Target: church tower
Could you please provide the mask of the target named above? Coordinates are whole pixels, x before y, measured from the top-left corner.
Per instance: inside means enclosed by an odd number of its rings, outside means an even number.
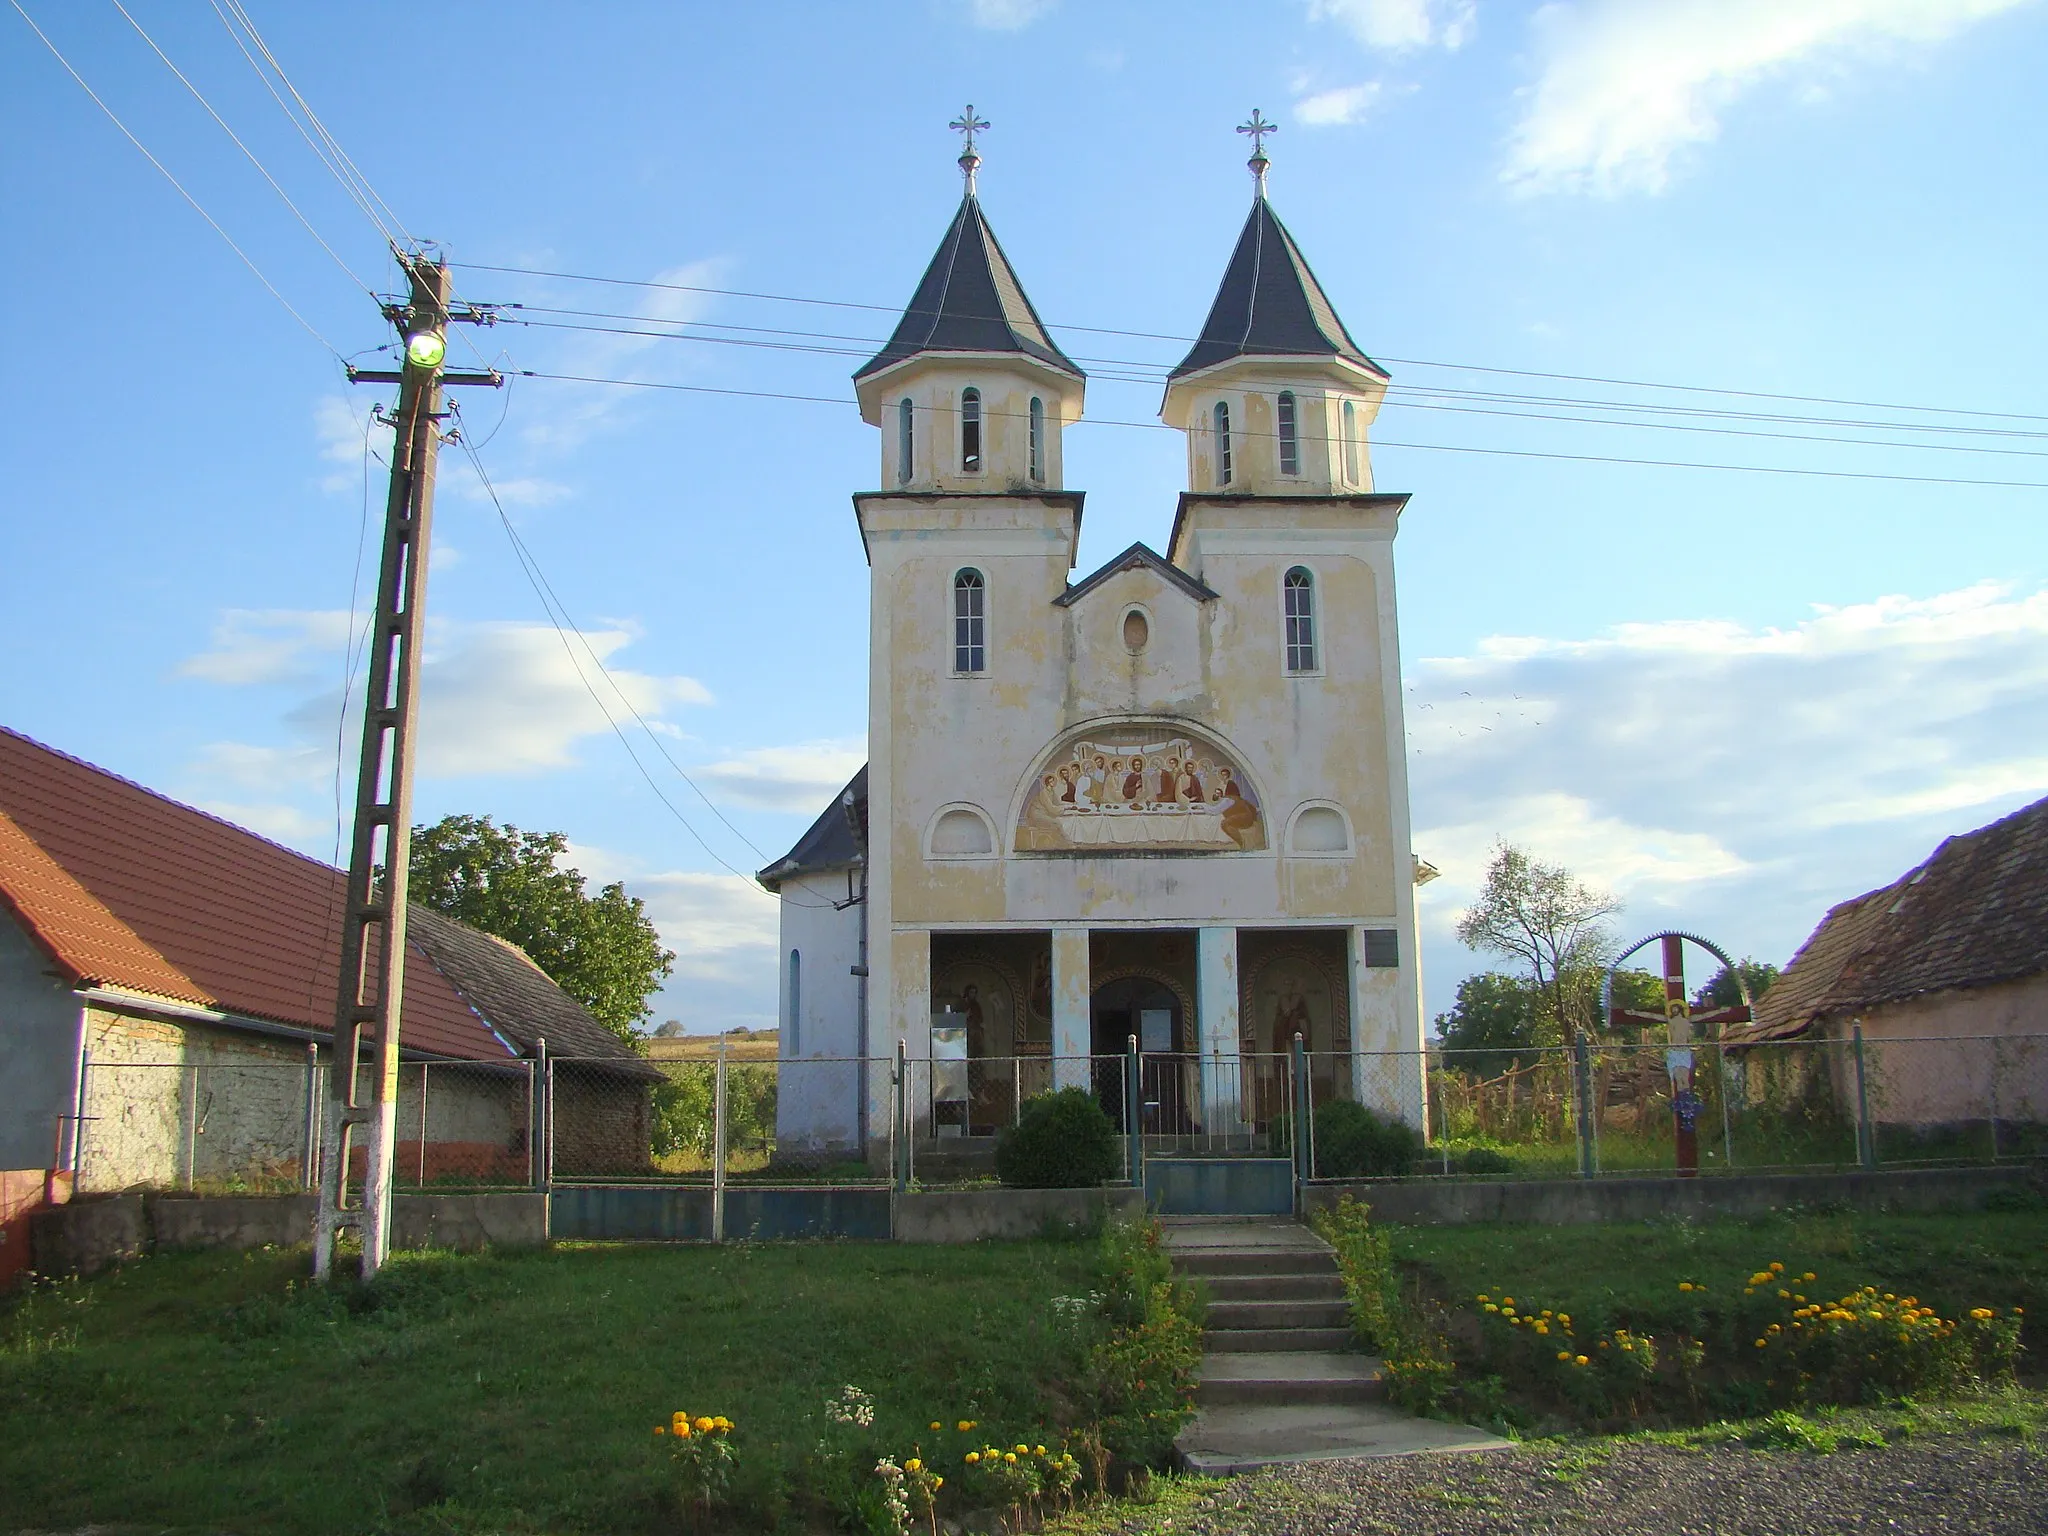
[[[921,1083],[906,1111],[919,1156],[983,1157],[1033,1094],[1070,1086],[1104,1095],[1112,1120],[1147,1137],[1150,1156],[1261,1148],[1288,1099],[1297,1039],[1315,1098],[1347,1097],[1421,1124],[1424,1080],[1392,545],[1406,497],[1374,492],[1365,436],[1389,378],[1353,340],[1265,195],[1264,123],[1254,114],[1256,196],[1198,340],[1170,377],[1162,415],[1188,436],[1189,471],[1162,555],[1141,541],[1076,577],[1083,494],[1064,485],[1061,434],[1081,416],[1085,377],[1048,334],[983,214],[972,108],[952,126],[966,135],[963,199],[888,343],[854,375],[861,415],[880,435],[880,486],[852,497],[870,577],[868,765],[762,882],[783,895],[783,1053],[815,1064],[783,1072],[777,1137],[877,1154],[888,1138],[890,1055],[902,1049]]]
[[[980,159],[973,140],[980,123],[970,109],[960,124],[968,139],[959,161],[966,183],[961,205],[886,346],[853,376],[863,419],[881,430],[881,487],[912,492],[975,492],[1057,490],[1062,484],[1062,431],[1081,415],[1085,377],[1048,336],[982,212],[976,185]]]
[[[1268,160],[1259,142],[1249,163],[1256,185],[1254,200],[1198,340],[1169,376],[1161,418],[1187,435],[1189,491],[1199,493],[1273,495],[1369,493],[1374,487],[1365,434],[1383,399],[1390,376],[1353,341],[1294,240],[1273,210],[1267,195]],[[1258,142],[1270,128],[1256,114],[1247,129]]]

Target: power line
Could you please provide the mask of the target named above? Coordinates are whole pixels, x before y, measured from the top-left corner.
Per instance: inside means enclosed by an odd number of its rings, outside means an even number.
[[[1803,395],[1523,369],[1425,359],[1386,357],[1385,361],[1399,365],[1625,387],[1892,411],[1969,416],[2048,423],[2048,415]],[[897,306],[637,279],[627,279],[528,267],[462,262],[454,265],[476,270],[615,286],[644,288],[902,315],[917,313]],[[1058,322],[1057,329],[1188,345],[1198,339],[1188,336]]]
[[[2048,483],[1956,477],[1917,476],[1878,472],[1664,460],[1614,455],[1598,455],[1404,441],[1374,438],[1375,446],[1442,452],[1632,466],[1873,481],[1910,484],[2048,490]],[[853,403],[842,397],[612,378],[515,368],[516,376],[589,384],[843,406]],[[1162,431],[1180,431],[1164,423],[1088,417],[1077,425],[1110,426]],[[993,411],[984,407],[984,415],[1021,418],[1022,413]],[[1237,435],[1270,437],[1276,434],[1241,431]]]
[[[1891,441],[1801,432],[1773,432],[1756,429],[1583,415],[1566,415],[1535,410],[1448,403],[1439,399],[1396,399],[1390,389],[1386,408],[1442,411],[1608,427],[1750,437],[1807,443],[1855,446],[1897,450],[2048,457],[2048,451],[1958,444]],[[510,317],[511,324],[769,350],[845,356],[864,356],[865,348],[858,350],[764,341],[751,337],[706,336]],[[1963,432],[2038,440],[2048,434],[1875,422],[1862,424],[1874,430]],[[1561,396],[1547,403],[1589,410],[1596,404]],[[1239,392],[1274,400],[1281,391],[1246,388]],[[1667,408],[1617,403],[1615,408],[1663,413]],[[1739,419],[1764,420],[1782,419],[1757,413]],[[1458,395],[1454,390],[1427,393]]]
[[[215,12],[268,88],[271,80],[249,52],[236,28],[242,29],[303,113],[312,134],[272,86],[269,91],[325,165],[389,245],[399,247],[401,234],[407,246],[417,246],[402,222],[360,170],[295,85],[239,0],[224,0],[228,11],[233,13],[233,23],[222,9],[221,0],[213,0]]]
[[[676,762],[575,623],[511,521],[477,452],[464,436],[458,439],[493,505],[517,559],[565,651],[578,678],[645,781],[671,815],[688,831],[705,853],[723,868],[754,886],[753,875],[734,866],[719,853],[656,782],[608,706],[594,688],[569,639],[572,632],[594,666],[677,775],[685,781],[719,820],[766,864],[770,859],[739,830]]]
[[[223,227],[148,148],[97,93],[17,0],[8,1],[65,70],[116,127],[220,237],[264,287],[303,329],[339,360],[341,353],[289,301]]]
[[[294,201],[262,162],[226,121],[207,98],[171,59],[119,0],[109,1],[257,170],[294,216],[342,271],[367,294],[374,299],[376,294],[348,265]]]
[[[2048,439],[2048,431],[1822,416],[1595,398],[1573,395],[1543,395],[1450,387],[1391,383],[1386,388],[1388,405],[1410,404],[1409,395],[1433,401],[1446,398],[1518,405],[1541,405],[1735,421],[1748,421],[1880,431],[1933,433],[1952,436],[2010,438],[2033,441]],[[855,344],[859,350],[773,346],[771,350],[812,350],[824,355],[856,356],[886,343],[880,338],[698,319],[672,320],[638,314],[516,303],[492,307],[520,313],[501,317],[510,323],[598,333],[740,345],[742,338],[688,334],[672,331],[589,326],[525,318],[533,313],[745,333],[749,336],[774,336]],[[1139,372],[1095,374],[1094,378],[1159,385],[1169,382],[1164,368],[1132,360],[1079,356],[1076,361]],[[1824,439],[1806,435],[1807,440],[1855,442],[1851,439]],[[1272,395],[1255,388],[1249,393]]]

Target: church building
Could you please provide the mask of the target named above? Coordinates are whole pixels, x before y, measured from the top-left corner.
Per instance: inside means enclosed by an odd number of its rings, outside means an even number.
[[[1185,436],[1187,470],[1161,553],[1141,542],[1075,579],[1084,495],[1063,478],[1063,433],[1083,418],[1086,378],[1042,324],[979,203],[970,109],[963,201],[886,346],[854,375],[861,417],[879,433],[879,487],[852,496],[871,577],[868,764],[761,882],[781,897],[781,1053],[821,1069],[783,1075],[779,1138],[824,1147],[869,1150],[889,1135],[888,1062],[902,1041],[913,1063],[967,1056],[965,1068],[913,1078],[965,1087],[912,1094],[918,1136],[993,1135],[1028,1095],[1068,1084],[1093,1088],[1122,1116],[1103,1067],[1140,1040],[1145,1132],[1194,1145],[1254,1136],[1285,1103],[1281,1062],[1301,1034],[1316,1098],[1348,1097],[1422,1124],[1422,1033],[1414,896],[1419,866],[1411,851],[1392,548],[1406,496],[1375,491],[1368,434],[1390,378],[1354,341],[1270,201],[1255,114],[1254,200],[1197,340],[1168,378],[1160,416]]]

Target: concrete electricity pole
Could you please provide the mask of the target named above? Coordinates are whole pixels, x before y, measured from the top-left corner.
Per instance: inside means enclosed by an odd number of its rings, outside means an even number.
[[[336,1236],[344,1226],[360,1228],[363,1277],[371,1277],[388,1256],[406,935],[414,726],[443,384],[501,384],[497,373],[453,374],[443,370],[450,321],[488,321],[489,313],[469,308],[450,314],[450,277],[446,265],[403,251],[396,253],[409,281],[409,300],[384,309],[405,344],[401,371],[349,370],[351,381],[399,384],[396,415],[378,418],[396,430],[373,623],[333,1038],[329,1101],[315,1239],[315,1276],[331,1275]],[[362,1200],[357,1208],[346,1205],[351,1163],[357,1145],[363,1148]],[[365,1102],[361,1062],[367,1036],[376,1042]]]

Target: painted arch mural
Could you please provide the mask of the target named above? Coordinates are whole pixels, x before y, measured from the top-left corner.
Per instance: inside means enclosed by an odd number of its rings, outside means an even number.
[[[1234,754],[1207,734],[1176,724],[1136,722],[1125,725],[1110,723],[1088,728],[1058,745],[1041,760],[1026,791],[1015,831],[1014,847],[1019,851],[1094,853],[1130,851],[1230,852],[1263,850],[1268,844],[1263,811]]]

